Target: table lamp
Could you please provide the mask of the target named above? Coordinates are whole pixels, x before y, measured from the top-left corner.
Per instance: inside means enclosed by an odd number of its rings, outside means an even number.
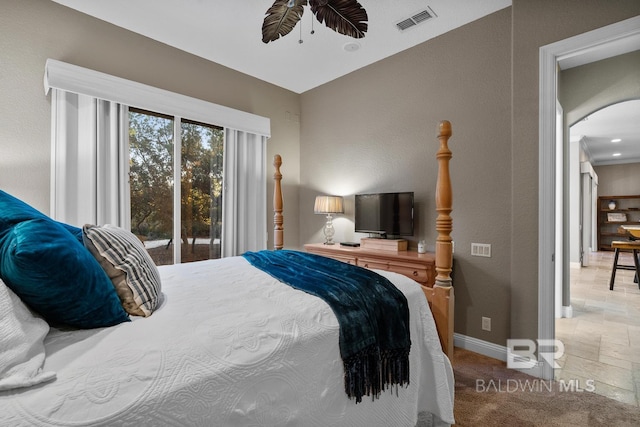
[[[332,222],[332,214],[344,212],[343,207],[343,198],[340,196],[317,196],[315,200],[314,209],[314,214],[326,214],[327,221],[323,229],[325,240],[324,244],[329,245],[334,245],[333,236],[335,232]]]

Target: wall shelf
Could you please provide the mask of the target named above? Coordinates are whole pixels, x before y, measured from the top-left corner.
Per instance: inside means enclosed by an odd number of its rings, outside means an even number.
[[[627,232],[618,228],[622,225],[640,225],[640,195],[621,195],[619,196],[602,196],[598,197],[598,250],[603,251],[612,251],[611,242],[614,240],[627,240],[629,236]],[[611,201],[615,202],[615,209],[610,209],[609,204]],[[616,218],[620,220],[609,221],[613,218]]]

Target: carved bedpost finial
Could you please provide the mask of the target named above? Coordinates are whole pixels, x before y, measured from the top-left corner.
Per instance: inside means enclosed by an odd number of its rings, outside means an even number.
[[[436,221],[436,229],[438,233],[436,244],[436,273],[435,286],[451,287],[452,282],[450,275],[452,268],[452,240],[450,234],[452,230],[452,219],[450,216],[452,209],[452,196],[451,183],[449,169],[449,162],[452,156],[451,152],[448,147],[448,141],[452,133],[450,121],[440,121],[439,128],[438,138],[440,142],[440,146],[436,156],[439,168],[438,173],[436,189],[436,210],[438,214]]]
[[[273,201],[274,209],[274,249],[278,250],[282,249],[284,245],[283,240],[283,217],[282,213],[283,209],[283,201],[281,183],[282,175],[280,171],[280,167],[282,163],[281,155],[275,154],[273,164],[275,168],[274,177],[274,197]]]

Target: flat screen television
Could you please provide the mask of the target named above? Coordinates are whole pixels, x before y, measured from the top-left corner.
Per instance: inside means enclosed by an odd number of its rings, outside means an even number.
[[[413,211],[414,199],[414,192],[395,192],[391,193],[355,194],[355,231],[357,232],[378,234],[381,237],[408,236],[412,236],[414,231]]]

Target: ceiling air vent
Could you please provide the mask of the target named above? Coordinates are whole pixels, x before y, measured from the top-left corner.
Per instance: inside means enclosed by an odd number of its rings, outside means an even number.
[[[404,31],[419,24],[437,16],[429,6],[427,9],[421,11],[414,14],[410,17],[402,20],[395,24],[400,31]]]

